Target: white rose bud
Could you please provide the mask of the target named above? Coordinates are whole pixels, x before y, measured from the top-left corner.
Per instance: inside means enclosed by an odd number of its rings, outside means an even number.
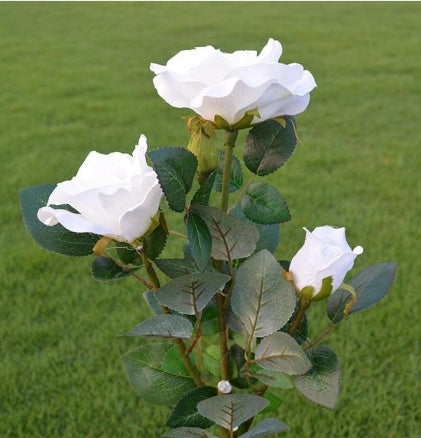
[[[312,233],[304,228],[306,232],[305,243],[293,258],[289,269],[296,287],[300,290],[307,286],[312,286],[314,290],[312,299],[321,291],[322,279],[333,276],[332,293],[339,288],[347,272],[352,268],[355,258],[359,255],[363,253],[363,248],[359,245],[352,250],[346,241],[345,232],[345,228],[335,228],[331,226],[316,227]]]
[[[219,393],[224,394],[230,394],[232,391],[232,387],[229,381],[225,380],[221,380],[223,381],[219,381],[217,385],[217,390],[218,388]]]
[[[190,108],[205,119],[213,121],[217,115],[221,117],[231,126],[243,119],[249,111],[256,111],[260,115],[253,118],[251,124],[284,115],[295,115],[304,111],[310,100],[310,92],[316,85],[313,75],[297,63],[287,64],[277,63],[282,51],[282,43],[270,38],[258,56],[256,51],[243,50],[232,53],[225,53],[211,46],[200,47],[190,50],[183,50],[170,59],[165,66],[152,63],[150,67],[155,74],[154,83],[159,95],[171,105],[178,108]]]
[[[88,232],[106,236],[119,241],[132,242],[147,232],[152,223],[152,218],[157,214],[163,193],[161,189],[155,172],[146,162],[147,141],[145,136],[141,135],[139,143],[135,148],[132,155],[116,152],[105,155],[94,151],[90,152],[75,176],[70,180],[59,183],[50,196],[46,207],[42,207],[38,212],[38,219],[46,225],[51,226],[59,223],[68,230],[79,233]],[[65,203],[78,212],[71,212],[54,206],[64,205]]]

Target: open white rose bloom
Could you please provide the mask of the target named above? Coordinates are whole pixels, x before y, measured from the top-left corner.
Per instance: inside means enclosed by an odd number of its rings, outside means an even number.
[[[205,119],[213,121],[215,116],[219,115],[231,125],[241,120],[248,111],[257,109],[261,117],[254,117],[253,124],[275,117],[285,115],[295,115],[304,111],[309,103],[311,91],[316,85],[313,75],[297,63],[286,64],[277,63],[282,53],[282,46],[280,42],[270,38],[266,45],[258,55],[256,51],[242,50],[231,53],[224,53],[212,46],[200,47],[190,50],[183,50],[170,59],[165,66],[152,63],[150,67],[155,74],[154,83],[159,95],[171,105],[178,108],[190,108]]]
[[[332,293],[339,288],[347,272],[352,268],[355,258],[359,255],[363,253],[363,248],[359,245],[352,250],[347,242],[345,234],[345,228],[335,228],[331,226],[315,227],[313,233],[304,228],[306,232],[306,236],[304,244],[293,258],[289,269],[293,276],[293,280],[297,288],[300,290],[307,286],[314,286],[313,298],[321,289],[323,279],[332,276],[333,278],[333,284]]]
[[[132,155],[116,152],[105,155],[94,151],[90,152],[75,176],[70,180],[59,183],[50,196],[46,207],[39,209],[37,218],[46,225],[51,226],[59,223],[68,230],[79,233],[88,232],[110,237],[119,241],[132,242],[143,235],[148,230],[152,223],[152,219],[158,211],[161,198],[163,194],[155,172],[146,162],[147,139],[143,134]],[[66,204],[71,206],[77,213],[54,207]]]

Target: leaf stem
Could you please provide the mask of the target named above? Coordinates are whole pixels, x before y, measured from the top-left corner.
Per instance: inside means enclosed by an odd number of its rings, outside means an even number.
[[[231,176],[231,170],[233,150],[238,135],[238,131],[225,130],[225,147],[224,164],[223,175],[222,190],[221,207],[222,211],[226,212],[228,208],[229,188]]]
[[[169,230],[169,235],[179,237],[187,240],[187,236],[183,234],[173,230]]]
[[[326,327],[326,328],[314,341],[310,342],[308,342],[308,344],[304,349],[304,351],[306,351],[311,348],[318,344],[322,339],[330,333],[334,326],[334,325],[332,322],[330,325]]]
[[[173,339],[178,348],[181,357],[186,368],[197,387],[203,386],[203,383],[197,370],[190,358],[183,340],[179,339]],[[143,252],[141,256],[149,277],[152,284],[152,290],[156,290],[160,288],[160,283],[152,264],[145,253]],[[170,313],[169,309],[165,306],[161,306],[164,314],[168,314]]]
[[[243,185],[236,200],[229,210],[228,213],[229,213],[235,209],[235,208],[241,200],[251,183],[255,180],[256,176],[256,175],[253,174],[250,178],[247,183]]]
[[[301,297],[300,296],[299,308],[296,314],[294,319],[291,323],[288,330],[288,334],[293,335],[294,335],[300,324],[304,315],[306,310],[307,310],[311,303],[307,300]]]
[[[221,380],[229,380],[231,376],[230,375],[229,354],[226,335],[225,326],[224,300],[224,298],[219,292],[217,295],[218,323],[218,330],[220,351],[221,361]]]

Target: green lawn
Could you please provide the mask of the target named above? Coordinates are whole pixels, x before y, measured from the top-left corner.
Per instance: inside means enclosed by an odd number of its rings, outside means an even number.
[[[419,308],[420,304],[420,144],[421,36],[419,27],[420,3],[230,3],[0,3],[0,161],[1,165],[0,364],[0,437],[159,437],[169,411],[143,403],[129,387],[118,356],[137,345],[137,340],[117,337],[147,315],[138,284],[129,279],[112,284],[97,283],[90,276],[90,261],[49,254],[37,247],[23,227],[17,189],[31,185],[57,182],[72,177],[89,150],[130,152],[142,131],[148,136],[150,146],[184,145],[188,135],[180,117],[190,112],[171,108],[155,94],[149,62],[163,63],[180,49],[209,44],[230,51],[242,48],[260,49],[270,36],[282,41],[284,48],[283,62],[300,62],[312,71],[318,84],[308,110],[297,119],[301,144],[291,160],[269,180],[277,186],[288,201],[294,219],[282,228],[282,241],[276,256],[289,259],[304,241],[302,226],[345,225],[351,246],[362,245],[366,252],[357,260],[356,269],[378,261],[398,261],[399,269],[391,294],[375,308],[354,316],[327,338],[342,362],[342,389],[336,413],[311,404],[293,391],[287,391],[277,415],[291,427],[288,437],[365,437],[419,437],[420,430]],[[322,303],[310,314],[314,334],[327,323]],[[179,251],[177,240],[170,251]],[[181,218],[171,226],[180,228]]]

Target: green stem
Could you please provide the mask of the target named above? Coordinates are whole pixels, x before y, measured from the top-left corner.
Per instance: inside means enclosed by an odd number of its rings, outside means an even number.
[[[188,354],[187,349],[182,339],[175,338],[174,341],[178,348],[181,357],[185,366],[194,382],[198,387],[204,385],[197,370],[191,360]],[[159,289],[160,283],[152,264],[144,252],[141,256],[154,290]],[[169,309],[165,306],[162,306],[163,313],[166,314],[170,313]]]
[[[221,361],[221,380],[229,380],[231,376],[230,375],[229,354],[226,335],[225,330],[225,320],[224,303],[224,299],[221,294],[218,293],[217,296],[218,320],[218,330],[220,351]]]
[[[238,136],[238,131],[233,131],[225,130],[225,146],[224,165],[223,176],[222,191],[221,208],[225,213],[228,208],[229,188],[231,176],[231,169],[233,150],[237,136]]]

